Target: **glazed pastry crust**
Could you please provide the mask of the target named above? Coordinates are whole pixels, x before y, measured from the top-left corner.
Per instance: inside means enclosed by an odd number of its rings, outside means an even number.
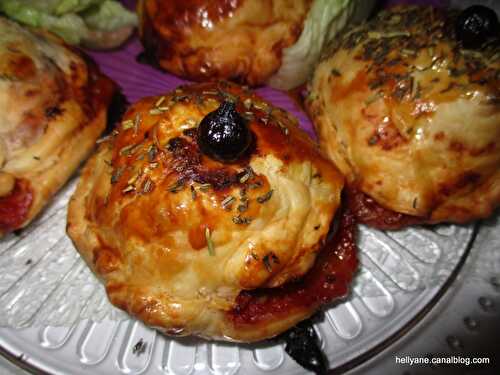
[[[114,91],[114,84],[101,75],[95,65],[53,36],[25,29],[10,21],[0,17],[0,175],[2,182],[10,181],[9,187],[0,192],[0,234],[26,226],[50,200],[57,190],[62,186],[93,147],[96,140],[105,127],[107,106]],[[24,201],[22,205],[14,203]]]
[[[215,0],[210,2],[197,0],[175,0],[171,1],[151,0],[141,0],[138,4],[138,11],[140,22],[140,36],[147,55],[161,67],[169,72],[191,80],[202,81],[217,79],[228,79],[252,85],[264,84],[280,67],[282,51],[296,42],[302,31],[304,21],[311,6],[312,0]]]
[[[362,192],[386,209],[419,218],[413,221],[429,223],[446,222],[462,223],[489,216],[500,203],[500,55],[497,43],[476,51],[463,50],[454,37],[453,25],[456,15],[432,8],[414,7],[398,7],[382,13],[369,23],[346,31],[325,53],[315,72],[309,87],[310,92],[306,105],[320,139],[321,146],[346,177],[349,186]]]
[[[182,87],[164,96],[141,99],[128,110],[121,125],[110,140],[103,143],[84,168],[80,183],[69,205],[68,232],[82,256],[104,283],[111,302],[151,326],[173,335],[194,335],[225,340],[254,341],[273,336],[312,314],[317,306],[304,307],[278,319],[270,319],[238,329],[229,315],[241,291],[264,287],[276,288],[304,275],[312,266],[329,230],[330,224],[339,205],[343,178],[335,167],[320,154],[316,146],[289,115],[242,88],[222,82]],[[223,164],[200,154],[196,140],[197,126],[204,116],[218,108],[223,100],[237,100],[237,110],[246,117],[255,140],[250,153],[237,163]]]

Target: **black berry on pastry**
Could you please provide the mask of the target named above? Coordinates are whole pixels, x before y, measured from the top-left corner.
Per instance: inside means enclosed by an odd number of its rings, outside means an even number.
[[[351,206],[361,221],[382,228],[396,228],[410,224],[448,222],[461,223],[489,216],[500,203],[500,46],[497,34],[489,33],[471,50],[456,31],[461,29],[462,15],[456,11],[415,6],[403,6],[384,11],[365,25],[349,29],[327,48],[310,83],[306,106],[318,133],[321,146],[346,177]]]
[[[348,285],[356,268],[353,218],[348,213],[344,215],[332,239],[327,239],[334,216],[339,209],[343,178],[336,168],[322,156],[317,147],[298,126],[294,118],[245,89],[228,83],[222,82],[184,86],[163,96],[144,98],[130,107],[121,124],[110,139],[103,143],[84,169],[80,183],[69,207],[68,232],[84,259],[104,283],[111,302],[146,323],[172,335],[193,335],[226,340],[255,341],[274,336],[313,314],[320,306],[346,294]],[[217,140],[213,141],[210,129],[222,136],[219,150]]]

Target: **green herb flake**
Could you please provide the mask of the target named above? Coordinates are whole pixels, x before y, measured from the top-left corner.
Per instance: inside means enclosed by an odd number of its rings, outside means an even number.
[[[280,128],[280,129],[283,133],[283,134],[287,135],[289,134],[289,130],[287,126],[283,124],[280,120],[276,119],[275,118],[276,123]]]
[[[247,193],[246,188],[241,188],[239,192],[240,198],[243,202],[244,201],[248,200],[247,195]]]
[[[204,192],[208,191],[211,187],[211,184],[209,183],[204,183],[199,186],[199,190],[203,192]]]
[[[121,148],[119,152],[121,156],[122,155],[129,156],[134,153],[135,150],[138,145],[132,144],[130,145],[128,145]]]
[[[459,51],[463,56],[476,58],[477,59],[482,59],[482,56],[480,52],[466,49],[460,49],[460,51]]]
[[[147,343],[141,338],[133,347],[132,350],[132,354],[137,355],[137,356],[143,354],[145,351],[147,347]]]
[[[244,199],[246,200],[242,200],[242,203],[238,205],[237,209],[239,210],[237,211],[242,213],[248,210],[249,203],[248,199]]]
[[[417,54],[415,50],[412,50],[407,48],[403,48],[402,50],[401,48],[401,53],[405,56],[415,56]]]
[[[178,102],[187,101],[190,99],[190,95],[177,95],[172,98],[173,103],[174,102]]]
[[[370,105],[378,100],[383,96],[381,92],[377,92],[369,96],[365,101],[365,103],[367,106]]]
[[[251,189],[257,189],[261,187],[262,187],[262,182],[258,181],[253,183],[248,184],[248,188]]]
[[[250,175],[248,173],[244,173],[239,179],[239,182],[243,184],[250,178]]]
[[[340,71],[334,68],[332,68],[331,71],[331,73],[333,76],[340,77],[341,75]]]
[[[205,237],[207,244],[208,248],[208,252],[210,256],[215,256],[215,250],[211,235],[210,229],[211,228],[207,227],[205,229]]]
[[[384,33],[382,32],[375,31],[372,31],[368,32],[368,37],[371,39],[381,39],[385,38],[390,39],[388,38],[403,37],[409,37],[412,35],[407,31],[392,31]]]
[[[263,257],[263,261],[264,265],[267,270],[267,271],[271,273],[273,269],[273,264],[279,264],[279,258],[272,252],[270,252]]]
[[[16,77],[15,76],[4,73],[1,73],[0,76],[0,80],[11,81],[11,82],[18,81],[20,80]]]
[[[150,109],[149,112],[150,115],[161,115],[164,111],[159,108],[152,108],[154,109]]]
[[[261,196],[257,197],[257,202],[261,204],[262,204],[270,200],[273,194],[273,189],[271,189],[265,194]]]
[[[254,102],[253,105],[256,109],[266,112],[269,110],[269,107],[267,103],[263,102]]]
[[[113,173],[111,177],[111,184],[113,184],[117,183],[124,171],[125,167],[118,167]]]
[[[196,94],[195,97],[195,101],[198,106],[202,106],[204,104],[204,100],[202,96],[198,94]]]
[[[165,96],[161,96],[156,102],[154,106],[155,107],[160,107],[161,105],[165,100],[166,99]]]
[[[161,148],[161,146],[158,138],[157,129],[159,127],[155,126],[154,126],[152,131],[153,143],[159,148]]]
[[[416,81],[418,82],[414,82],[412,86],[412,90],[411,97],[414,99],[419,99],[421,96],[421,87],[420,82]]]
[[[376,135],[372,135],[368,140],[368,144],[371,146],[376,145],[378,141],[379,137]]]
[[[129,119],[122,122],[122,129],[125,130],[132,128],[134,126],[134,122],[131,120]]]
[[[401,15],[397,14],[393,14],[389,20],[388,19],[388,24],[391,25],[396,25],[401,23],[402,19]]]
[[[289,135],[289,131],[288,127],[287,127],[280,122],[279,121],[279,125],[281,129],[281,130],[284,134],[284,135],[288,136]]]
[[[196,126],[197,124],[197,123],[196,119],[192,118],[189,118],[185,120],[185,124],[183,124],[192,128]]]
[[[137,135],[139,127],[140,127],[141,120],[141,116],[140,113],[137,113],[134,119],[133,126],[134,131],[134,135]]]
[[[122,191],[122,193],[126,194],[127,193],[131,192],[135,190],[135,187],[133,185],[129,185],[125,187]]]
[[[152,180],[150,178],[146,178],[145,182],[143,184],[142,188],[142,192],[143,194],[147,194],[151,192],[154,188],[154,184]]]
[[[136,174],[132,176],[127,182],[128,185],[133,185],[137,180],[139,176],[139,174]]]
[[[241,184],[245,184],[248,180],[254,177],[254,176],[253,172],[251,168],[245,168],[245,170],[244,170],[238,174],[238,179]]]
[[[97,140],[96,139],[96,144],[104,143],[105,142],[111,139],[112,137],[111,135],[107,135],[107,136],[102,137]]]
[[[435,50],[434,46],[430,46],[427,48],[427,52],[429,56],[429,57],[433,58],[435,55]]]
[[[147,152],[148,156],[148,160],[149,162],[153,162],[156,157],[157,153],[158,153],[158,149],[156,145],[155,144],[151,144]]]
[[[228,101],[229,101],[233,103],[237,103],[239,98],[236,96],[232,94],[227,92],[221,91],[221,95]]]
[[[222,207],[226,210],[230,210],[232,204],[235,200],[236,199],[232,196],[227,196],[221,203]]]
[[[232,220],[234,224],[241,225],[249,225],[253,219],[249,217],[243,217],[240,215],[236,215],[238,216],[233,216]]]
[[[246,120],[250,122],[254,120],[255,119],[255,115],[254,113],[249,111],[245,111],[242,115],[242,117]]]
[[[174,193],[180,192],[180,191],[184,189],[185,185],[184,182],[185,181],[179,180],[167,188],[168,191]]]

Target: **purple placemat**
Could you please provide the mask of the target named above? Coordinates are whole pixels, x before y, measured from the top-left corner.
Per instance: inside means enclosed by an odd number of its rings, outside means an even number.
[[[189,83],[189,81],[183,80],[173,75],[162,72],[150,66],[136,62],[137,55],[143,50],[142,46],[136,37],[135,37],[119,50],[108,52],[89,52],[98,64],[103,72],[118,83],[129,102],[133,103],[142,98],[148,96],[162,94],[174,90],[178,85]],[[287,93],[267,87],[256,89],[258,94],[271,102],[276,106],[280,107],[288,111],[298,118],[301,125],[310,135],[314,136],[311,124],[304,112],[300,110]]]
[[[103,52],[90,52],[90,54],[100,66],[102,71],[116,82],[118,83],[129,102],[133,103],[146,96],[159,95],[175,89],[178,86],[189,82],[167,73],[162,72],[150,66],[138,63],[136,60],[137,55],[142,51],[142,47],[136,36],[123,47],[117,51]],[[288,111],[298,118],[301,125],[311,136],[315,137],[311,123],[305,114],[285,92],[266,87],[256,90],[260,95],[271,102],[276,106],[280,107]],[[442,6],[446,4],[447,0],[425,0],[421,1],[409,0],[387,0],[380,3],[384,6],[389,6],[402,3],[411,3],[430,4],[438,6]],[[133,10],[135,1],[131,0],[125,0],[124,3]]]

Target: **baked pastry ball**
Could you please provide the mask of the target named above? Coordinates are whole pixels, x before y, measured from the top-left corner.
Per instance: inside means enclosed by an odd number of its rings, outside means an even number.
[[[105,127],[107,107],[114,92],[114,84],[100,73],[96,66],[72,49],[64,45],[58,38],[26,29],[0,16],[0,237],[6,233],[26,226],[48,202],[54,194],[66,181],[91,150],[96,140]]]
[[[79,252],[104,283],[110,302],[151,326],[171,335],[195,335],[222,340],[255,341],[276,335],[309,316],[323,303],[345,294],[356,265],[352,233],[353,221],[346,217],[335,246],[331,241],[320,262],[315,262],[326,241],[332,219],[339,207],[343,178],[336,168],[320,154],[316,146],[298,126],[295,119],[245,89],[222,82],[184,86],[163,96],[145,98],[130,107],[113,137],[103,144],[85,167],[78,187],[69,205],[68,232]],[[313,267],[317,267],[306,286],[304,275]]]
[[[361,221],[380,228],[397,228],[408,224],[445,222],[462,223],[490,215],[500,202],[500,52],[498,40],[487,38],[473,50],[463,48],[463,42],[456,35],[458,13],[429,7],[405,6],[382,12],[373,20],[359,27],[347,30],[325,52],[310,83],[306,106],[315,126],[321,146],[346,177],[350,199],[353,209]]]
[[[227,79],[254,86],[266,83],[281,89],[291,89],[304,83],[314,67],[324,43],[334,37],[347,23],[359,21],[367,17],[375,4],[375,0],[328,1],[320,0],[214,0],[210,1],[190,0],[139,0],[138,7],[140,36],[147,57],[164,69],[183,78],[199,81],[218,79]]]

